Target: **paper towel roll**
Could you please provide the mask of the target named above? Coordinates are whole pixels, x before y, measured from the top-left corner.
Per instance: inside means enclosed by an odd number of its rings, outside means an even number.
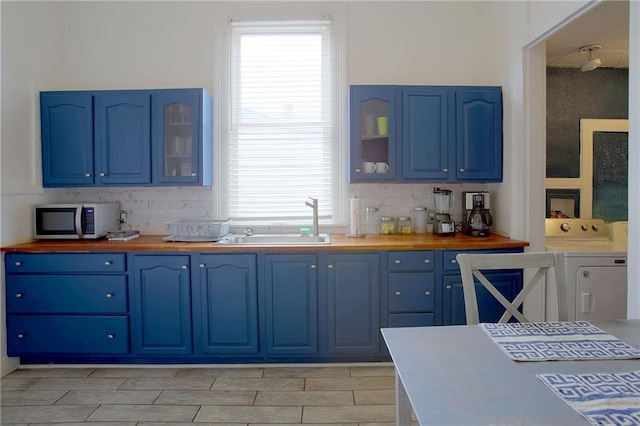
[[[351,212],[350,235],[361,235],[360,212],[360,199],[355,196],[351,198]]]

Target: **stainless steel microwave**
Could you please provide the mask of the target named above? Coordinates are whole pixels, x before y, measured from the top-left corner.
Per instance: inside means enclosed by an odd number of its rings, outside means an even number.
[[[120,226],[120,206],[118,202],[105,203],[65,204],[43,204],[34,206],[34,238],[39,239],[96,239],[106,236],[108,231],[118,230]]]

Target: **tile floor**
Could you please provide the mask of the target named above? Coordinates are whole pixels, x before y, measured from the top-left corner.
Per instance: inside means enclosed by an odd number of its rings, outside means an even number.
[[[0,380],[1,400],[0,425],[55,425],[146,426],[156,425],[173,426],[186,424],[246,426],[300,424],[310,425],[389,426],[395,424],[394,387],[394,370],[391,363],[362,364],[234,366],[124,368],[120,367],[92,368],[25,368],[14,371]]]

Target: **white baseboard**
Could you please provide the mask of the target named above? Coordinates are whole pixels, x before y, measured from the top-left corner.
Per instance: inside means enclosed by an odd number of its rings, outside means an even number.
[[[7,357],[3,357],[1,362],[0,365],[0,377],[3,377],[8,374],[16,370],[19,366],[19,358],[14,357],[12,358]]]

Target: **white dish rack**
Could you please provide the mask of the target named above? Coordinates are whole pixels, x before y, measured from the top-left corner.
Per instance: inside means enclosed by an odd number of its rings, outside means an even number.
[[[217,241],[226,238],[230,231],[230,221],[226,220],[208,220],[186,219],[169,221],[165,223],[170,234],[169,236],[162,238],[167,241],[194,242]]]

